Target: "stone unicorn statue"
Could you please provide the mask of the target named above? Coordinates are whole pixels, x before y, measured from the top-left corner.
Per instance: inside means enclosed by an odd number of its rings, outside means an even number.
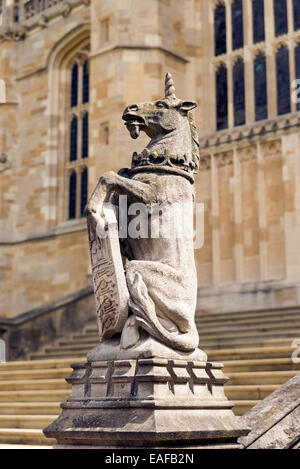
[[[141,154],[133,153],[131,169],[123,169],[117,174],[111,171],[102,175],[86,209],[91,243],[95,242],[100,218],[105,218],[102,207],[104,202],[113,201],[116,206],[119,195],[127,196],[128,204],[141,203],[146,207],[149,227],[153,206],[158,205],[168,215],[168,219],[173,226],[182,224],[174,207],[184,206],[189,228],[178,236],[141,236],[120,240],[122,254],[126,258],[125,269],[126,298],[127,310],[123,308],[123,319],[106,334],[103,328],[103,319],[100,326],[101,344],[87,356],[92,360],[98,359],[133,358],[144,356],[177,357],[191,357],[195,359],[205,361],[207,357],[204,352],[198,349],[199,338],[194,319],[196,306],[197,282],[193,245],[193,205],[194,201],[193,174],[197,171],[199,163],[199,147],[196,128],[190,111],[198,105],[192,101],[182,101],[176,97],[172,75],[167,73],[165,83],[165,97],[157,101],[131,105],[126,108],[123,114],[123,118],[132,138],[136,139],[143,130],[151,139],[148,145]],[[110,326],[114,318],[111,315],[118,315],[118,305],[108,298],[102,301],[100,294],[99,303],[99,315],[104,314],[103,305],[106,304],[110,313]],[[108,277],[102,283],[104,290],[109,282]],[[97,265],[102,262],[100,253]]]

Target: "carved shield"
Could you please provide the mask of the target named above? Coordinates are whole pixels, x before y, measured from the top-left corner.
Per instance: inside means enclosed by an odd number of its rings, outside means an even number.
[[[115,334],[121,332],[128,317],[128,301],[129,297],[124,270],[120,248],[116,210],[111,204],[99,204],[97,208],[97,212],[88,216],[88,226],[93,280],[98,324],[99,328],[100,340],[109,339]]]

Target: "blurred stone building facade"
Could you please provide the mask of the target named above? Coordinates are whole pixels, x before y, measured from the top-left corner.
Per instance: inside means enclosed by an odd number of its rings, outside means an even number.
[[[81,216],[87,199],[102,172],[128,166],[133,152],[143,149],[147,138],[131,141],[121,119],[123,108],[131,103],[162,97],[164,73],[173,73],[178,96],[199,102],[195,115],[200,134],[201,166],[196,179],[197,201],[205,204],[205,240],[203,248],[196,251],[199,289],[199,309],[230,311],[300,304],[300,106],[292,97],[294,80],[300,79],[300,0],[67,0],[0,0],[0,316],[9,318],[50,303],[85,287],[90,281],[90,264],[85,219]]]

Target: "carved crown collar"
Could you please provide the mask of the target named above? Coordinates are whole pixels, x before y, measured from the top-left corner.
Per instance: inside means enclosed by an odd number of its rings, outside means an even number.
[[[167,149],[162,155],[155,151],[151,152],[147,147],[141,154],[134,152],[132,158],[132,165],[131,172],[136,171],[134,172],[140,171],[140,167],[144,169],[147,167],[148,171],[151,167],[152,170],[160,168],[160,173],[164,168],[168,172],[172,172],[173,174],[177,174],[186,177],[189,181],[194,182],[193,173],[194,170],[192,161],[187,161],[189,160],[186,155],[182,156],[175,155],[171,155]]]

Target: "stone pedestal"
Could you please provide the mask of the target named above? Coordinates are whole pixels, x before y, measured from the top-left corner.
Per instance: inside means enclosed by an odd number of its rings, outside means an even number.
[[[141,447],[162,448],[239,448],[237,438],[248,434],[249,430],[242,426],[239,419],[232,412],[233,403],[225,397],[224,386],[228,378],[222,373],[222,365],[217,363],[194,362],[153,358],[148,359],[105,361],[72,365],[73,372],[67,380],[72,386],[72,395],[62,406],[62,412],[58,419],[44,430],[46,436],[58,440],[57,448],[137,448]]]

